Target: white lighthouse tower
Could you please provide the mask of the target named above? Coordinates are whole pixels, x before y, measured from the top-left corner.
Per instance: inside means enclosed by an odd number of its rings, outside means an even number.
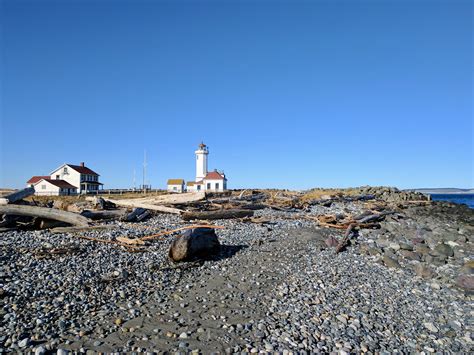
[[[203,143],[199,144],[199,149],[195,151],[196,157],[196,182],[201,181],[205,178],[208,172],[208,156],[209,152],[207,146]]]

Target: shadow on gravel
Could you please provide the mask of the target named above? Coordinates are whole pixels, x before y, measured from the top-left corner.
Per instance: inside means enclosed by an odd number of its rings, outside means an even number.
[[[222,245],[221,244],[219,253],[217,255],[211,256],[208,260],[218,261],[221,260],[233,257],[236,254],[240,251],[249,247],[246,245]]]

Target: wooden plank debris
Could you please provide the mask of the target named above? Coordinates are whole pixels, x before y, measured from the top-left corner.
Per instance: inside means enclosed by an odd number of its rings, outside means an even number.
[[[120,237],[120,236],[116,238],[117,241],[124,244],[133,245],[145,245],[145,241],[141,240],[143,239],[136,238]]]
[[[347,227],[346,232],[343,238],[340,242],[336,248],[336,253],[338,253],[342,251],[347,245],[354,229],[358,226],[357,225],[356,223],[352,223]]]
[[[151,210],[164,213],[179,214],[183,211],[181,210],[176,208],[150,204],[146,203],[137,202],[134,200],[116,200],[106,199],[106,201],[112,202],[118,206],[131,207],[138,208],[142,208]]]
[[[60,234],[65,233],[77,233],[90,231],[99,230],[103,230],[114,229],[118,227],[114,225],[90,225],[92,226],[80,227],[56,227],[51,229],[50,232],[52,233],[56,233]]]

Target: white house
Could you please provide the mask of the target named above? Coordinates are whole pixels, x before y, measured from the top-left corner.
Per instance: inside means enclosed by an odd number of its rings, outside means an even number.
[[[27,181],[27,185],[35,187],[35,194],[41,195],[48,194],[48,195],[84,193],[97,192],[103,184],[98,181],[99,175],[88,167],[87,168],[83,162],[80,165],[66,164],[61,165],[60,167],[51,172],[50,176],[34,176],[29,180]],[[63,181],[75,188],[75,192],[69,187],[60,182]],[[58,188],[67,189],[67,192],[56,189]],[[45,183],[38,185],[38,182],[45,180]],[[53,179],[57,184],[50,184]],[[63,187],[60,187],[61,183]]]
[[[99,175],[95,172],[89,168],[85,166],[84,162],[81,162],[80,165],[64,164],[62,165],[51,173],[51,179],[60,179],[64,180],[77,187],[79,193],[83,193],[96,192],[103,184],[98,181]]]
[[[34,176],[27,181],[27,187],[32,187],[39,181],[43,179],[50,179],[50,176],[48,175],[46,176]]]
[[[61,195],[75,195],[77,192],[77,188],[64,180],[49,179],[49,176],[48,179],[42,179],[33,184],[33,186],[35,189],[35,195],[45,195],[49,196],[56,195],[56,196]]]
[[[223,172],[219,172],[215,170],[211,172],[208,172],[202,181],[203,186],[205,191],[222,192],[226,190],[227,188],[227,180],[224,173]]]
[[[167,191],[170,192],[181,193],[185,191],[185,184],[184,179],[169,179],[167,182]]]

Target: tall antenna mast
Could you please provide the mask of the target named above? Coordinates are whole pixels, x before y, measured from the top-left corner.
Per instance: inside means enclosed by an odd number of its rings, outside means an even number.
[[[146,170],[147,166],[146,157],[146,148],[144,151],[144,155],[143,172],[143,184],[142,186],[145,191],[146,188],[145,186],[146,182]]]
[[[136,170],[134,167],[133,174],[133,190],[137,189],[136,188]]]

